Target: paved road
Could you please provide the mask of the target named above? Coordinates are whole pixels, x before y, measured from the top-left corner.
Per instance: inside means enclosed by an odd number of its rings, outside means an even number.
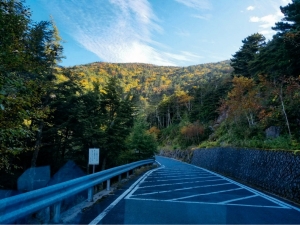
[[[82,216],[81,220],[76,222],[95,224],[300,224],[300,209],[219,175],[204,169],[162,157],[157,157],[157,160],[162,166],[154,171],[150,171],[125,190],[119,192],[120,196],[116,196],[110,199],[110,203],[104,203],[106,209],[99,210],[100,204]]]

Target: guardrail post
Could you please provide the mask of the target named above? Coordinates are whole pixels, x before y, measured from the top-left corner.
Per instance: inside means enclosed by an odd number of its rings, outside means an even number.
[[[55,223],[59,223],[60,221],[60,216],[61,206],[61,202],[57,202],[59,203],[55,203],[53,206],[53,214],[54,212],[53,221]]]
[[[106,190],[109,191],[110,189],[110,180],[111,179],[107,180],[107,185]]]
[[[93,191],[94,187],[92,187],[88,189],[88,200],[89,202],[93,202]]]
[[[121,182],[122,178],[122,177],[121,173],[118,177],[118,182]]]

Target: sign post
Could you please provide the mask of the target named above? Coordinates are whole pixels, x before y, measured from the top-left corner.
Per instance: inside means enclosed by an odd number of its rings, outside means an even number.
[[[99,165],[99,148],[90,148],[89,151],[89,165],[93,165],[93,174],[95,171],[95,165]]]

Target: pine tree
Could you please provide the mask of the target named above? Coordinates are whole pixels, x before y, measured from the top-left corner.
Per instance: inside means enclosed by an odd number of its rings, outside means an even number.
[[[255,34],[249,36],[242,41],[243,45],[240,49],[240,50],[236,52],[231,60],[231,64],[230,65],[234,68],[233,75],[240,76],[244,76],[250,78],[253,76],[250,72],[249,67],[250,62],[255,59],[256,55],[261,51],[264,46],[265,48],[265,37],[259,33],[255,33]]]

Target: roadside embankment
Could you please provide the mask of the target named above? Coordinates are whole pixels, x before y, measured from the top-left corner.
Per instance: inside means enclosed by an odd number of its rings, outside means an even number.
[[[218,147],[220,148],[200,149],[188,152],[177,150],[172,153],[164,151],[161,155],[178,159],[213,171],[242,182],[290,200],[297,203],[300,203],[300,155],[289,151],[271,150],[241,149],[228,147]],[[185,155],[189,155],[189,157],[185,157]]]

